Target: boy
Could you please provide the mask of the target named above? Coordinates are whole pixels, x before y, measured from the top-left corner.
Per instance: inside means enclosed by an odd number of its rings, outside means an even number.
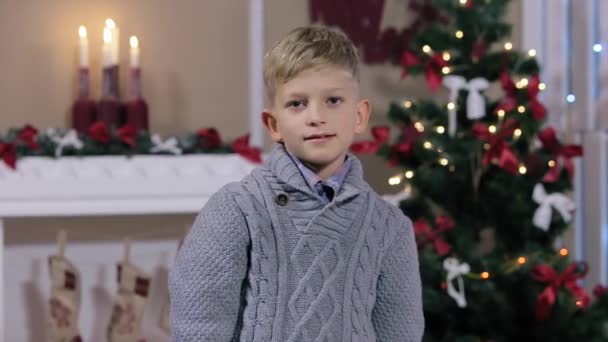
[[[207,341],[281,341],[389,341],[393,342],[420,341],[424,330],[417,251],[411,222],[398,209],[384,202],[363,180],[361,165],[356,157],[347,153],[355,134],[365,131],[371,111],[369,101],[358,97],[359,58],[352,43],[341,31],[317,26],[294,29],[265,55],[264,75],[268,107],[261,116],[275,144],[264,166],[255,170],[241,182],[228,185],[212,196],[199,215],[180,250],[170,277],[172,336],[174,342]]]

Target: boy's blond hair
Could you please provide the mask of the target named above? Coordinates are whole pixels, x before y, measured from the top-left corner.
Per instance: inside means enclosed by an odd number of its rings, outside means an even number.
[[[351,73],[354,78],[358,80],[359,74],[359,56],[356,48],[353,43],[341,30],[318,25],[295,28],[272,47],[266,54],[264,58],[264,78],[266,98],[269,104],[273,104],[277,86],[289,81],[299,73],[310,68],[325,66],[334,66],[343,68]]]

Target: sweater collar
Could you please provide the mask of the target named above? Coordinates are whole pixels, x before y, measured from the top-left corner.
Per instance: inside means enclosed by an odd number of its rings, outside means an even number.
[[[275,143],[265,163],[267,168],[279,179],[290,186],[304,193],[313,194],[306,180],[296,165],[283,145]],[[368,186],[363,179],[363,172],[361,162],[353,155],[349,153],[348,157],[350,160],[350,167],[348,172],[345,177],[343,185],[335,198],[336,201],[345,200],[357,195],[361,192],[367,190]]]

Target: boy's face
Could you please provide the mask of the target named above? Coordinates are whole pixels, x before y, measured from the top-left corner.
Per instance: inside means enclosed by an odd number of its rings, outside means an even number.
[[[304,70],[288,82],[277,86],[272,106],[263,112],[263,120],[274,142],[283,142],[289,152],[293,154],[318,172],[328,169],[332,172],[342,164],[345,155],[353,141],[355,133],[361,133],[365,131],[371,110],[369,101],[359,99],[358,84],[349,72],[341,68],[327,66]]]

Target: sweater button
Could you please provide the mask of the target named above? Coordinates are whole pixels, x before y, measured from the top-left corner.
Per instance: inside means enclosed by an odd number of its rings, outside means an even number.
[[[284,193],[280,193],[276,196],[275,200],[277,204],[281,206],[285,206],[288,202],[288,196]]]

